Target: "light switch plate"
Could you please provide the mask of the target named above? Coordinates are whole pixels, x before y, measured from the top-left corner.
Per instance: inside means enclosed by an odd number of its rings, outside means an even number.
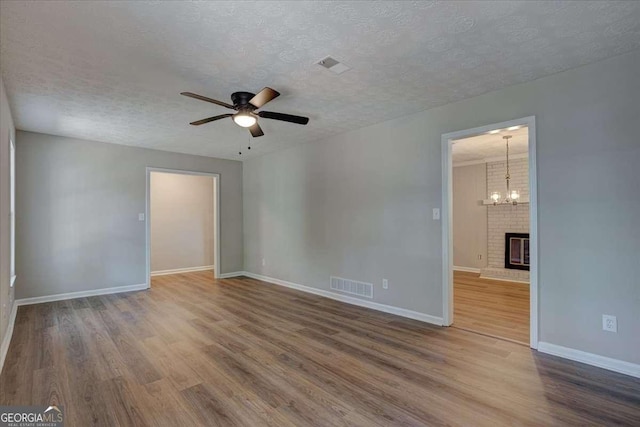
[[[138,216],[138,220],[140,221],[144,221],[145,219],[145,214],[143,213],[139,213]]]
[[[440,220],[440,209],[438,208],[433,208],[433,220]]]

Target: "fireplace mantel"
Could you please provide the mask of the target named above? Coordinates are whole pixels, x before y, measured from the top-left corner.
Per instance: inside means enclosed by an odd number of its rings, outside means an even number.
[[[517,203],[518,204],[529,204],[529,198],[528,196],[524,197],[524,196],[519,199]],[[494,201],[491,199],[484,199],[486,200],[482,200],[482,204],[485,205],[494,205]],[[509,204],[501,203],[497,203],[496,206],[511,205]]]

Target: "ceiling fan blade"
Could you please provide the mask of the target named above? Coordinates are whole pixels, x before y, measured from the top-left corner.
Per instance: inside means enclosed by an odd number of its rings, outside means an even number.
[[[260,108],[266,104],[280,95],[280,93],[268,87],[266,87],[253,97],[249,102],[251,104],[257,108]]]
[[[252,137],[259,137],[264,135],[264,133],[258,123],[256,122],[254,125],[248,128],[251,133]]]
[[[309,118],[305,117],[287,114],[274,112],[262,111],[257,113],[259,117],[289,122],[298,124],[305,125],[309,122]]]
[[[216,104],[227,108],[234,109],[236,108],[234,106],[227,103],[210,98],[200,95],[189,92],[182,92],[181,95],[208,102]]]
[[[207,123],[225,118],[233,116],[233,114],[222,114],[224,115],[220,115],[211,117],[196,121],[189,123],[192,125],[199,125]]]

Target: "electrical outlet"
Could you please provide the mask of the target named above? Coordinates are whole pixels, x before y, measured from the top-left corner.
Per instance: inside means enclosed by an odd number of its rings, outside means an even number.
[[[607,331],[617,333],[617,320],[616,316],[608,315],[603,315],[602,318],[602,327],[604,331]]]
[[[266,266],[266,259],[264,258],[262,258],[262,266]]]
[[[388,289],[388,281],[387,279],[383,279],[382,282],[382,288],[384,289]]]

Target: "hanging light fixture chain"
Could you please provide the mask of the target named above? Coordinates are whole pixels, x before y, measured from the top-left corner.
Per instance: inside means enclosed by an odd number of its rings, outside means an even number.
[[[511,201],[510,182],[510,178],[509,157],[509,139],[512,137],[509,135],[507,135],[503,137],[506,141],[506,176],[505,174],[506,184],[507,190],[506,201],[509,202]]]
[[[505,140],[506,150],[506,163],[505,161],[506,169],[505,177],[506,185],[506,189],[507,193],[505,197],[501,198],[500,192],[496,191],[492,192],[490,196],[494,206],[500,204],[508,204],[517,205],[520,197],[519,191],[515,190],[512,191],[510,187],[510,173],[509,150],[509,141],[512,135],[505,135],[501,137]]]

